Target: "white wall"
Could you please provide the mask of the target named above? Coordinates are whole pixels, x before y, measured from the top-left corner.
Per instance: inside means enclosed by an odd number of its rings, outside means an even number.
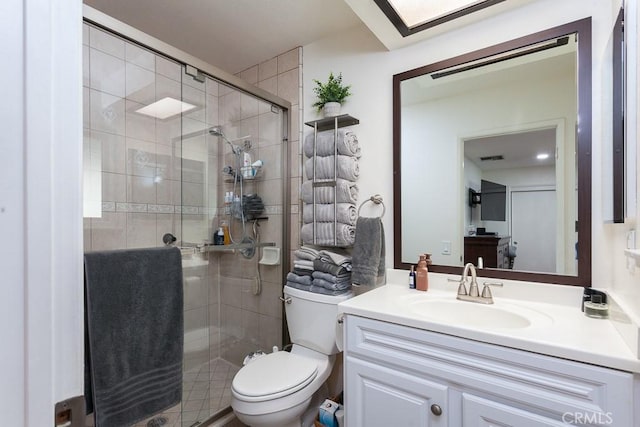
[[[317,118],[311,105],[314,101],[313,79],[324,80],[330,71],[342,72],[344,81],[352,84],[353,93],[342,109],[361,120],[357,130],[363,153],[360,166],[360,187],[362,198],[375,193],[381,193],[389,206],[393,197],[392,151],[392,78],[394,74],[568,22],[592,16],[593,138],[593,193],[592,233],[593,245],[592,258],[593,286],[608,287],[614,282],[614,272],[611,251],[612,245],[624,231],[623,227],[605,227],[605,202],[603,189],[610,184],[611,97],[610,36],[620,0],[568,0],[560,2],[553,0],[537,0],[522,7],[460,29],[444,33],[424,42],[390,52],[385,50],[379,41],[365,28],[357,28],[304,46],[304,101],[305,121]],[[386,234],[387,264],[392,266],[393,242],[393,214],[390,205],[384,221]]]
[[[54,425],[54,403],[83,393],[83,314],[81,170],[82,113],[81,70],[81,2],[45,2],[33,0],[11,0],[0,3],[0,49],[8,66],[0,70],[0,79],[3,83],[3,103],[1,111],[3,134],[0,151],[3,164],[0,170],[0,231],[6,240],[0,252],[0,269],[3,273],[4,294],[0,306],[2,366],[0,370],[0,410],[11,417],[2,424],[36,427]]]

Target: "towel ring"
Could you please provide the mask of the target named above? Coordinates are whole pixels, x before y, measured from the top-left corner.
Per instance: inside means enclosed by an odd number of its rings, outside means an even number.
[[[374,204],[381,205],[383,209],[381,214],[380,217],[383,217],[386,211],[386,208],[383,202],[382,196],[378,194],[372,196],[364,201],[362,203],[359,207],[358,212],[358,216],[360,216],[360,212],[363,206],[364,205],[368,202],[373,202]]]

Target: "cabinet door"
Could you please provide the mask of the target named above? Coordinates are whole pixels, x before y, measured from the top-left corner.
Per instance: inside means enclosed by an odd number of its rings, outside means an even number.
[[[463,393],[463,427],[555,427],[566,426],[566,423],[520,409],[465,393]]]
[[[391,426],[414,427],[446,427],[448,413],[447,386],[432,381],[355,358],[347,355],[346,367],[345,396],[346,425],[350,427],[387,427]]]

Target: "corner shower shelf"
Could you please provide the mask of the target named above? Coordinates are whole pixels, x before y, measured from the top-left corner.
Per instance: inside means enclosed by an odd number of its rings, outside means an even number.
[[[202,252],[224,252],[236,250],[276,246],[275,242],[262,242],[260,243],[238,243],[226,245],[207,245],[203,246],[200,250]]]

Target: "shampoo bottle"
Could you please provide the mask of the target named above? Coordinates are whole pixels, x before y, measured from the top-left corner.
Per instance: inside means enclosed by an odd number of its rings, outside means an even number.
[[[222,227],[218,227],[220,228],[215,232],[213,238],[214,236],[214,245],[224,245],[224,232]]]
[[[415,289],[416,287],[416,272],[414,271],[414,267],[412,264],[411,269],[409,275],[409,288],[411,289]]]
[[[420,259],[416,271],[416,290],[427,291],[428,289],[428,273],[426,255],[422,254],[424,255],[420,255]]]
[[[221,221],[220,226],[223,232],[223,245],[227,245],[231,243],[230,238],[229,226],[227,222],[225,221]]]

